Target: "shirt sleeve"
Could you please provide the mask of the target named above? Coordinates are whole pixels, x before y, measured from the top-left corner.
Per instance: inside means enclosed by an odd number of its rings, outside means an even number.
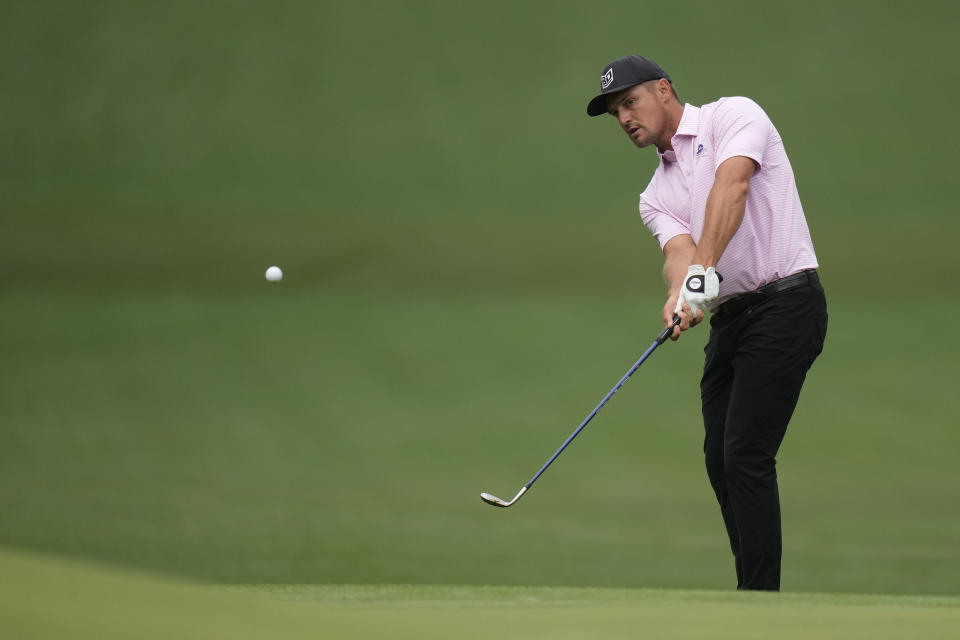
[[[733,97],[722,100],[717,107],[714,117],[714,131],[715,163],[717,167],[728,158],[736,156],[744,156],[750,158],[762,167],[772,124],[769,118],[758,104],[746,97]]]
[[[644,192],[639,199],[639,212],[644,223],[659,243],[662,249],[670,239],[678,235],[691,233],[689,225],[658,207],[655,195]]]

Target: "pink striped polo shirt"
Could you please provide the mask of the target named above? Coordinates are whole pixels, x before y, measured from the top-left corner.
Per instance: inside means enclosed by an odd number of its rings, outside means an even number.
[[[698,108],[686,103],[671,149],[660,155],[660,163],[639,202],[639,210],[644,223],[663,247],[670,239],[680,234],[689,234],[698,243],[703,230],[707,198],[713,185],[716,169],[725,160],[734,156],[747,156],[759,165],[750,181],[743,220],[715,267],[723,277],[717,304],[735,295],[755,289],[774,280],[818,266],[816,257],[796,186],[793,172],[778,131],[758,104],[746,97],[728,97]]]

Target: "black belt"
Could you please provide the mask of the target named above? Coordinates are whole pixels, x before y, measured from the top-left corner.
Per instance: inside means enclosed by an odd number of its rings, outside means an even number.
[[[771,282],[753,291],[741,294],[721,304],[714,313],[718,315],[730,316],[739,314],[745,310],[764,301],[772,295],[803,286],[814,286],[819,285],[819,278],[816,269],[809,269]]]

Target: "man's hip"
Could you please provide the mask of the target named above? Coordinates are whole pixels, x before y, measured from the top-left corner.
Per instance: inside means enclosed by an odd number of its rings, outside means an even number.
[[[738,315],[748,309],[758,306],[772,297],[797,289],[808,287],[823,289],[816,269],[809,269],[771,282],[755,290],[738,295],[724,302],[714,311],[714,315],[730,317]]]

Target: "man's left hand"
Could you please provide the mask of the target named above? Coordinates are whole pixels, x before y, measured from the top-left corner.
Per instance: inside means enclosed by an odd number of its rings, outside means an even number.
[[[698,320],[702,317],[700,312],[707,313],[712,302],[719,296],[719,288],[720,276],[716,272],[714,267],[709,267],[705,269],[701,264],[689,265],[686,278],[681,286],[675,312],[679,314],[686,311],[685,306],[689,308],[691,315],[691,320]]]

